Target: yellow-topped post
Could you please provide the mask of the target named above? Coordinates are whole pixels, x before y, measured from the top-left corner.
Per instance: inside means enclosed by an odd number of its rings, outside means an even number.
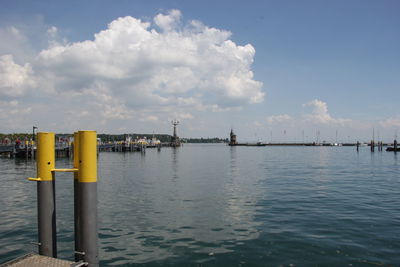
[[[37,176],[43,181],[49,181],[54,180],[54,176],[51,170],[55,168],[55,137],[54,133],[48,132],[39,132],[38,135],[37,159]]]
[[[87,262],[89,267],[95,267],[99,266],[98,251],[97,215],[97,133],[94,131],[78,131],[79,138],[78,145],[79,145],[78,174],[78,188],[80,205],[79,210],[79,214],[81,237],[80,242],[82,250],[77,252],[82,256],[83,262]]]
[[[55,135],[51,132],[38,132],[37,149],[37,178],[29,179],[37,181],[38,217],[38,219],[39,254],[51,257],[57,257],[56,240],[56,220],[55,197],[55,187],[54,174],[52,170],[55,166]]]
[[[97,135],[96,131],[78,131],[79,137],[79,182],[86,183],[97,182]]]

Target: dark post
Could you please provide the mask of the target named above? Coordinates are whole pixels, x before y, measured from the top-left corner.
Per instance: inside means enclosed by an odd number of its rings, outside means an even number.
[[[357,152],[359,152],[359,148],[360,144],[358,140],[356,146]]]
[[[371,140],[371,145],[370,143],[371,148],[371,152],[374,152],[375,147],[374,142],[375,141]]]
[[[32,159],[36,158],[35,157],[35,138],[36,132],[38,128],[35,126],[33,126],[33,130],[32,141],[31,145],[32,153]]]
[[[96,155],[97,147],[97,135],[95,131],[79,131],[79,169],[78,173],[79,189],[80,211],[81,240],[80,238],[83,254],[83,260],[88,263],[89,267],[99,267],[98,250],[97,216],[97,153]]]
[[[33,130],[32,141],[35,141],[36,130],[39,129],[35,126],[33,126]]]
[[[38,134],[37,168],[37,178],[28,178],[28,180],[37,181],[38,215],[38,226],[39,248],[39,254],[51,257],[57,257],[56,228],[55,190],[54,175],[52,171],[54,169],[55,165],[54,143],[55,137],[54,133],[47,133],[43,132]]]
[[[395,138],[394,143],[394,151],[396,154],[397,150],[397,141]]]

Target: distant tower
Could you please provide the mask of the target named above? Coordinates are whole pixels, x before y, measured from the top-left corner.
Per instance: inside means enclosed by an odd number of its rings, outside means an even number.
[[[176,130],[176,126],[179,125],[179,121],[177,121],[176,119],[172,121],[171,122],[173,126],[173,136],[171,138],[171,146],[175,147],[179,147],[180,145],[180,140],[178,136],[177,135]]]
[[[229,145],[236,145],[237,143],[236,135],[234,134],[233,129],[231,129],[230,136],[230,140]]]

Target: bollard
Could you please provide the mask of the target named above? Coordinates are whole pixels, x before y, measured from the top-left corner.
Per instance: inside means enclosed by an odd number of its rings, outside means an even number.
[[[55,137],[54,133],[46,132],[39,132],[37,138],[37,178],[28,178],[29,181],[38,181],[37,188],[38,216],[38,228],[39,250],[39,254],[42,255],[57,258],[56,237],[56,220],[55,197],[55,187],[54,174],[52,171],[55,165],[55,157],[54,150]]]
[[[80,222],[81,240],[80,238],[82,256],[83,260],[88,263],[88,267],[95,267],[99,266],[98,254],[97,215],[97,135],[95,131],[79,131],[79,165],[78,178],[80,207],[79,209],[80,217],[79,215]]]
[[[81,240],[81,231],[80,224],[81,224],[79,208],[80,207],[79,202],[80,204],[79,197],[79,189],[78,172],[74,172],[74,226],[75,234],[74,232],[75,242],[75,261],[77,262],[81,260],[82,258],[80,254],[78,253],[82,251]],[[74,168],[78,169],[79,167],[79,133],[75,131],[74,135],[73,152],[73,163]]]

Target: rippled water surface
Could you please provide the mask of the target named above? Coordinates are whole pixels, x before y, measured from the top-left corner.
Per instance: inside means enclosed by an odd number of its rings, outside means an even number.
[[[146,154],[102,152],[99,156],[99,207],[99,236],[101,265],[192,266],[400,266],[400,169],[398,156],[390,152],[380,152],[370,153],[366,147],[357,153],[354,148],[340,147],[230,147],[223,145],[186,145],[178,149],[164,148],[160,151],[148,149]],[[30,242],[37,241],[36,183],[26,181],[26,177],[35,176],[35,162],[29,161],[0,158],[0,263],[37,249]],[[59,258],[73,259],[73,183],[72,174],[57,174],[57,218]],[[68,167],[73,163],[67,159],[57,160],[57,167]]]

